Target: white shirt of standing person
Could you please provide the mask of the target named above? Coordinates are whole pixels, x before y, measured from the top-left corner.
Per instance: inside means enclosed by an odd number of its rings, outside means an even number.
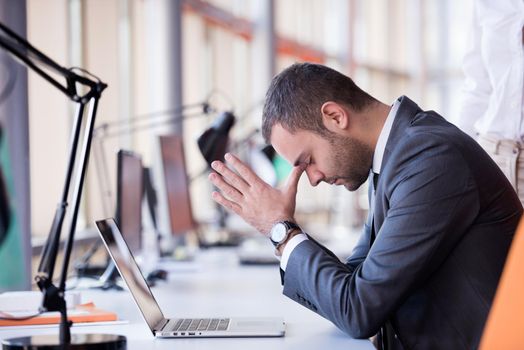
[[[457,118],[450,120],[475,139],[477,134],[492,135],[496,138],[524,142],[524,47],[523,43],[524,11],[524,0],[474,0],[473,18],[473,24],[471,28],[469,46],[464,57],[463,66],[465,77],[461,110]]]

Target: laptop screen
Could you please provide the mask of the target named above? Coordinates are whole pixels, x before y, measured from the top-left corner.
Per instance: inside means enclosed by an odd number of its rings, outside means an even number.
[[[108,219],[95,222],[104,243],[119,272],[131,293],[151,331],[164,319],[164,317],[145,280],[137,264],[118,227],[113,219]]]

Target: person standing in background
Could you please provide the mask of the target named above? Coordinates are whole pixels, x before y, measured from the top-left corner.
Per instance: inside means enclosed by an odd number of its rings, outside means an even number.
[[[473,17],[469,47],[464,57],[463,68],[465,76],[464,91],[461,109],[457,119],[452,121],[464,131],[477,140],[498,165],[507,177],[518,194],[520,200],[524,205],[524,0],[474,0]]]

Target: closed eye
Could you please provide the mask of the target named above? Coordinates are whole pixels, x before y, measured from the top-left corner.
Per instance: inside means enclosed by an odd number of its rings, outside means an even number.
[[[311,164],[311,160],[310,160],[311,158],[310,157],[304,160],[299,162],[297,165],[303,164],[307,167]]]

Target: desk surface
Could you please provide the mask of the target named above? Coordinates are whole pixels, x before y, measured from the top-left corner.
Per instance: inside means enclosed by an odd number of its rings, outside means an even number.
[[[93,301],[98,307],[117,312],[119,318],[130,321],[125,324],[94,326],[73,326],[73,333],[110,333],[126,335],[128,342],[128,349],[171,349],[175,346],[179,349],[264,349],[352,349],[356,350],[375,349],[368,340],[357,340],[349,338],[328,321],[282,295],[282,288],[277,266],[239,266],[235,253],[226,249],[216,249],[201,252],[194,263],[167,263],[162,266],[170,270],[168,280],[159,282],[152,290],[166,317],[284,317],[286,324],[286,335],[282,338],[227,338],[155,339],[143,320],[129,292],[105,291],[82,291],[82,302]],[[56,333],[58,328],[34,328],[0,330],[0,339],[36,334]]]

